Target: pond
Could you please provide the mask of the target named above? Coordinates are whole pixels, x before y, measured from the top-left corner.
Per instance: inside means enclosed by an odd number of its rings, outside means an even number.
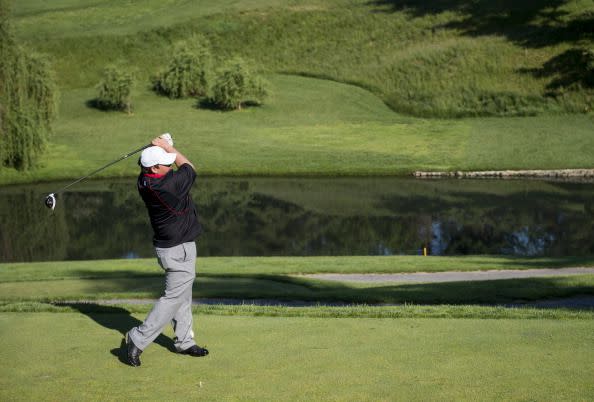
[[[418,255],[426,247],[429,255],[457,255],[482,254],[528,256],[582,256],[594,253],[594,186],[590,183],[579,183],[527,180],[425,180],[409,178],[198,178],[192,193],[205,231],[198,243],[200,256],[298,256],[341,255]],[[43,197],[66,183],[52,183],[0,187],[0,262],[153,257],[152,234],[145,208],[136,191],[134,178],[117,180],[81,182],[60,196],[56,210],[52,212],[43,205]]]

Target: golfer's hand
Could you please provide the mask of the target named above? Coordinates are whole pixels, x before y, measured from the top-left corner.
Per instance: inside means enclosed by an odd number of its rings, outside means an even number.
[[[160,137],[157,137],[151,141],[152,145],[161,147],[162,148],[167,152],[172,152],[173,148],[168,142],[167,140]]]
[[[166,133],[165,133],[161,135],[160,134],[160,138],[162,138],[166,140],[170,146],[172,146],[174,145],[173,142],[171,135],[172,134]]]

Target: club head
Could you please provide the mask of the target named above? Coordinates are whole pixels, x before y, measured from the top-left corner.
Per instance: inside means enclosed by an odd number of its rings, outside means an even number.
[[[46,197],[44,202],[46,207],[52,210],[54,210],[54,209],[56,205],[56,197],[53,192]]]

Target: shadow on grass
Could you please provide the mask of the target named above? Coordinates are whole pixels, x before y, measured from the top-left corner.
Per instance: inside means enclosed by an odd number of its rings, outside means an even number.
[[[199,274],[193,289],[193,298],[252,300],[265,299],[283,301],[333,302],[363,304],[448,304],[452,305],[479,304],[489,305],[498,304],[513,304],[586,295],[594,295],[594,275],[586,275],[471,281],[436,283],[351,283],[326,281],[296,276],[295,275],[247,274]],[[152,286],[157,284],[151,279],[125,281],[117,277],[99,280],[90,280],[81,298],[91,296],[95,299],[155,298],[159,295]],[[94,304],[73,304],[75,308],[84,313],[104,327],[117,330],[123,334],[129,329],[141,323],[127,311],[118,307],[101,306]],[[161,342],[162,346],[168,347],[171,342]],[[110,315],[118,316],[113,319]]]
[[[101,305],[94,303],[59,303],[60,306],[72,308],[87,316],[101,326],[108,329],[118,331],[122,336],[119,347],[110,350],[111,354],[118,357],[119,361],[127,365],[126,353],[125,334],[132,328],[140,325],[142,322],[131,315],[129,311],[121,307]],[[176,352],[174,344],[172,340],[161,333],[154,342],[159,345],[172,352]]]
[[[211,99],[206,97],[203,97],[198,99],[195,107],[199,109],[203,109],[207,110],[223,112],[230,112],[237,111],[237,109],[230,108],[225,108],[220,105],[216,103]],[[244,109],[250,107],[256,107],[261,106],[261,103],[254,101],[249,100],[241,103],[241,108]]]
[[[519,266],[529,269],[559,269],[577,267],[591,267],[593,256],[578,256],[576,257],[570,256],[568,257],[540,257],[530,258],[518,257],[517,262],[513,260],[513,258],[504,257],[500,263],[498,263],[502,268],[509,269],[518,269]]]
[[[507,304],[529,302],[540,300],[570,297],[580,295],[594,295],[594,287],[592,283],[592,275],[557,277],[529,278],[480,281],[469,281],[438,283],[370,284],[351,285],[343,283],[276,275],[246,275],[228,276],[206,275],[215,281],[204,290],[200,290],[200,296],[209,297],[241,297],[250,299],[267,298],[283,300],[303,300],[325,302],[336,302],[370,304],[384,303],[405,304],[450,304],[454,305],[477,304]],[[244,280],[248,278],[252,280],[252,287]],[[245,282],[235,287],[239,278]]]
[[[524,1],[506,0],[494,2],[489,0],[466,1],[462,0],[430,0],[424,1],[396,0],[372,0],[367,3],[376,7],[375,12],[404,12],[414,18],[440,14],[446,12],[456,12],[462,17],[442,26],[436,26],[435,29],[444,28],[458,30],[469,36],[497,35],[502,36],[519,45],[527,47],[539,47],[550,46],[564,42],[576,42],[593,38],[594,12],[584,7],[584,11],[579,14],[571,15],[564,6],[569,2],[565,0],[536,0]]]
[[[532,74],[535,78],[552,78],[546,88],[549,96],[554,96],[557,92],[567,88],[575,87],[594,88],[594,50],[578,47],[574,47],[552,58],[543,64],[542,67],[529,69],[520,69],[519,72]],[[592,23],[594,28],[594,20]]]
[[[123,112],[128,114],[132,114],[132,110],[127,110],[124,106],[118,107],[107,105],[96,98],[90,99],[85,102],[85,106],[88,108],[93,109],[104,112]]]
[[[571,13],[566,6],[568,0],[532,0],[526,1],[504,0],[500,1],[480,0],[473,1],[453,0],[428,0],[424,1],[396,0],[372,0],[367,3],[375,8],[375,12],[403,12],[414,18],[440,14],[446,12],[455,12],[462,17],[442,25],[437,25],[432,28],[433,32],[444,29],[454,30],[469,36],[501,36],[518,45],[527,48],[539,48],[567,43],[576,45],[594,40],[594,10],[584,7],[580,13]],[[538,77],[556,77],[548,86],[549,95],[553,95],[555,90],[574,84],[580,84],[585,87],[592,88],[592,60],[594,54],[585,47],[577,46],[561,54],[554,56],[539,69],[523,71]]]

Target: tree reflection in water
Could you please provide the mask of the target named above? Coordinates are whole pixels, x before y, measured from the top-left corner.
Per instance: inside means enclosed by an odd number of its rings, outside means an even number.
[[[419,180],[404,178],[256,178],[252,179],[202,178],[196,183],[193,193],[205,231],[199,242],[199,251],[202,256],[341,255],[381,255],[418,254],[426,246],[433,255],[494,254],[537,256],[568,256],[591,255],[594,251],[594,239],[591,235],[594,217],[592,184],[533,181]],[[112,181],[93,181],[84,183],[62,196],[55,211],[51,213],[43,205],[43,196],[50,192],[49,185],[14,186],[0,188],[0,247],[2,261],[23,261],[152,257],[151,232],[144,206],[136,192],[134,179]]]

